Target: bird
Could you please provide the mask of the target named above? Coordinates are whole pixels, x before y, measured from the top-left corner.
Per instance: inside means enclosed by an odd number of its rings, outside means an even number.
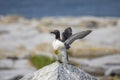
[[[62,39],[60,36],[60,31],[58,30],[54,30],[49,33],[56,35],[55,36],[55,38],[52,44],[54,52],[56,56],[58,61],[61,63],[69,63],[67,51],[70,47],[70,46],[75,40],[84,38],[86,36],[93,31],[89,30],[82,31],[74,34],[72,34],[72,30],[71,27],[67,27],[69,28],[66,28],[62,34]]]

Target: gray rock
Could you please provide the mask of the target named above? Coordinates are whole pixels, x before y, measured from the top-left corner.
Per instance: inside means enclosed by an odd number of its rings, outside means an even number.
[[[9,80],[18,80],[22,78],[24,76],[22,75],[18,75],[14,77]]]
[[[96,78],[88,74],[82,70],[81,70],[73,65],[69,64],[62,64],[58,62],[56,62],[43,68],[39,70],[32,74],[29,74],[23,77],[21,80],[98,80]]]

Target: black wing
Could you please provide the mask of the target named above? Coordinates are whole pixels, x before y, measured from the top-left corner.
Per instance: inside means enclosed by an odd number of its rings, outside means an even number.
[[[64,42],[66,46],[67,45],[68,46],[74,42],[75,40],[84,38],[86,36],[91,32],[91,30],[88,30],[84,31],[74,34],[70,37]]]
[[[66,28],[62,34],[62,40],[63,42],[67,40],[72,34],[72,30],[71,27],[67,27],[69,28]]]

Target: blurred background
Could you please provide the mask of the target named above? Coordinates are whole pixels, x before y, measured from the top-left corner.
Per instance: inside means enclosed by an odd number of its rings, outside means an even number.
[[[75,65],[84,70],[90,74],[95,76],[100,80],[120,80],[120,0],[0,0],[0,80],[17,80],[19,79],[23,76],[29,73],[33,73],[34,71],[54,62],[55,60],[52,47],[52,41],[54,40],[54,36],[50,34],[50,30],[51,31],[55,29],[59,29],[61,33],[63,32],[65,28],[70,27],[73,29],[73,33],[79,32],[84,30],[88,30],[88,29],[92,30],[92,33],[83,39],[75,41],[71,46],[70,50],[68,52],[70,61]]]

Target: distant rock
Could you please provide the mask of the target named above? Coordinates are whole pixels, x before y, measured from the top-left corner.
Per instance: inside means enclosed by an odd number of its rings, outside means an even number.
[[[108,76],[112,74],[113,73],[114,73],[119,76],[120,76],[120,54],[119,53],[117,54],[109,55],[105,56],[92,59],[87,59],[83,58],[85,59],[77,58],[71,58],[69,59],[75,63],[77,63],[80,68],[91,74],[94,74],[96,76]]]
[[[81,70],[73,65],[69,64],[62,64],[58,62],[56,62],[43,68],[37,71],[33,74],[29,74],[25,76],[21,79],[19,80],[98,80],[96,78],[88,74],[82,70]]]
[[[117,75],[120,79],[120,68],[119,67],[117,68],[112,68],[108,69],[105,73],[105,76],[116,76]]]
[[[9,79],[12,80],[18,80],[22,78],[24,76],[22,75],[19,75],[15,76],[16,77]]]

